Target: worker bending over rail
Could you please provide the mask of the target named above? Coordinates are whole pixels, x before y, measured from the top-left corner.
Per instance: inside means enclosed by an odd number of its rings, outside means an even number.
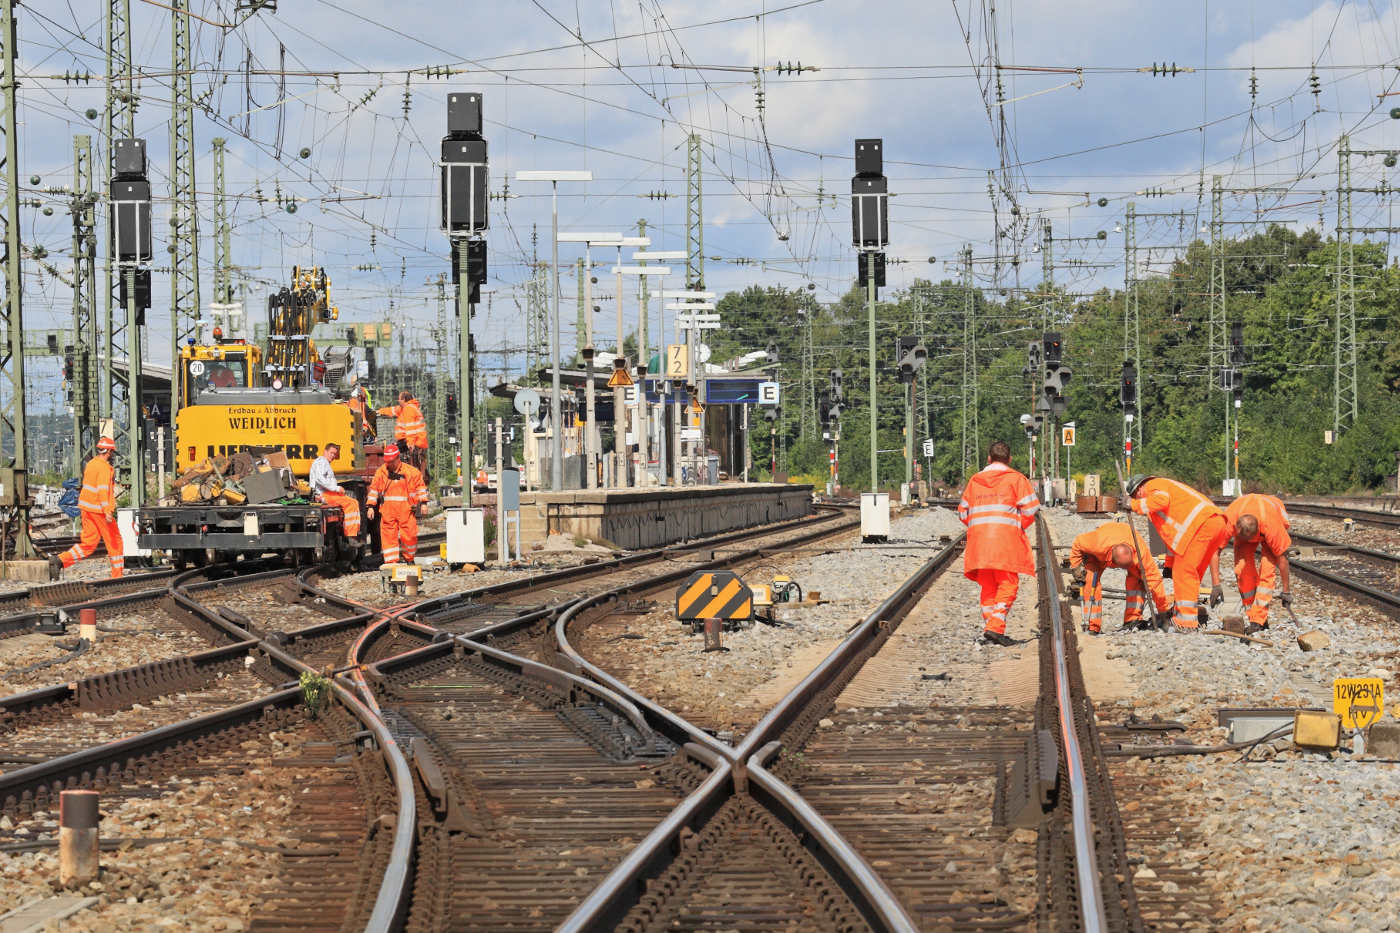
[[[1210,596],[1210,606],[1218,606],[1224,599],[1219,567],[1219,551],[1229,539],[1229,527],[1224,513],[1199,491],[1169,478],[1138,475],[1128,478],[1126,491],[1130,499],[1125,505],[1135,512],[1146,515],[1158,531],[1169,551],[1168,564],[1172,570],[1175,609],[1174,626],[1179,632],[1193,632],[1199,628],[1200,584],[1209,568],[1213,585]]]
[[[1290,569],[1286,554],[1292,543],[1289,531],[1291,523],[1283,501],[1276,497],[1260,494],[1247,494],[1236,499],[1227,507],[1226,514],[1234,549],[1236,581],[1249,623],[1245,633],[1252,634],[1267,628],[1270,605],[1277,584],[1281,604],[1291,612]],[[1255,557],[1256,548],[1259,552],[1259,564],[1256,570]]]
[[[115,474],[112,462],[116,448],[115,441],[109,437],[102,437],[97,442],[95,455],[84,468],[78,504],[81,516],[81,535],[78,543],[58,557],[50,558],[51,567],[56,561],[60,566],[52,569],[67,568],[92,554],[100,541],[105,545],[109,559],[111,578],[120,578],[123,574],[124,562],[122,542],[115,515],[116,509]]]
[[[427,460],[428,436],[426,425],[420,404],[409,391],[400,391],[398,405],[378,409],[377,414],[395,417],[395,440],[403,442],[403,452],[407,457],[410,464],[420,471],[426,470]]]
[[[982,643],[1001,646],[1013,645],[1014,641],[1005,634],[1007,616],[1018,591],[1018,573],[1034,576],[1035,570],[1025,529],[1033,523],[1040,504],[1027,478],[1010,466],[1010,447],[1005,441],[996,441],[990,446],[987,466],[971,478],[964,490],[958,511],[959,519],[968,527],[964,555],[964,575],[979,584],[981,612],[984,626]]]
[[[415,559],[418,533],[417,517],[426,507],[428,495],[421,473],[410,464],[401,463],[398,448],[391,446],[384,450],[384,461],[372,478],[367,497],[367,515],[373,521],[381,499],[383,503],[380,525],[382,551],[384,563],[413,563]]]
[[[359,537],[361,520],[358,501],[339,485],[334,474],[333,461],[339,457],[340,444],[328,441],[323,447],[322,454],[313,461],[309,471],[309,481],[313,497],[331,506],[340,508],[343,515],[343,533],[348,538]]]
[[[1162,576],[1145,540],[1126,522],[1107,522],[1091,531],[1078,535],[1073,541],[1069,560],[1072,568],[1082,568],[1085,577],[1081,592],[1083,616],[1090,632],[1100,634],[1102,626],[1102,575],[1108,568],[1125,569],[1126,606],[1123,621],[1125,627],[1142,619],[1145,600],[1149,589],[1156,606],[1158,624],[1165,625],[1169,618],[1170,606]]]

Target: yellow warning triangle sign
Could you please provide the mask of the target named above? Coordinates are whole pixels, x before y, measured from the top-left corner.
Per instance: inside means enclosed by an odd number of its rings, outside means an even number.
[[[607,388],[622,388],[629,387],[634,385],[634,381],[625,368],[616,368],[613,372],[607,384]]]
[[[696,414],[701,414],[705,411],[704,406],[698,399],[692,399],[687,410],[691,413]]]

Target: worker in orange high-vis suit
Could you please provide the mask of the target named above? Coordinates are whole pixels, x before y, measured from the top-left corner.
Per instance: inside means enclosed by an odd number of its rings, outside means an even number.
[[[1224,513],[1200,492],[1178,481],[1162,477],[1133,476],[1126,482],[1131,511],[1147,515],[1170,551],[1175,611],[1173,622],[1177,631],[1188,632],[1198,630],[1200,586],[1208,568],[1212,576],[1211,606],[1218,606],[1224,599],[1219,567],[1219,551],[1229,539],[1229,526]]]
[[[1291,522],[1283,502],[1277,497],[1260,494],[1247,494],[1236,499],[1227,507],[1226,516],[1233,541],[1236,580],[1249,623],[1245,633],[1252,634],[1267,628],[1270,603],[1277,590],[1283,607],[1291,609],[1290,568],[1286,553],[1292,544],[1289,532]],[[1255,564],[1256,549],[1259,553],[1258,569]]]
[[[968,527],[964,555],[964,575],[979,584],[984,644],[1007,646],[1016,643],[1005,634],[1007,616],[1018,591],[1018,574],[1035,575],[1029,543],[1023,530],[1033,524],[1040,503],[1027,478],[1010,466],[1010,447],[1005,441],[997,441],[990,446],[987,466],[971,478],[963,492],[958,511],[959,519]]]
[[[57,558],[51,558],[51,564],[56,559],[63,569],[92,554],[100,541],[106,548],[110,564],[110,574],[113,579],[123,576],[124,563],[122,542],[115,514],[116,508],[115,473],[112,461],[116,448],[115,441],[109,437],[101,437],[97,444],[97,453],[88,463],[84,470],[78,504],[81,516],[81,534],[79,542]]]
[[[375,433],[368,420],[368,403],[364,388],[357,385],[352,388],[349,398],[344,402],[352,413],[352,425],[361,439],[367,441],[373,441]]]
[[[421,471],[426,469],[428,441],[426,424],[419,402],[407,391],[400,391],[399,396],[399,404],[377,410],[378,414],[395,417],[395,441],[403,441],[403,451],[407,456],[408,462]]]
[[[410,464],[402,463],[397,447],[390,446],[383,452],[384,461],[372,478],[367,497],[367,517],[373,520],[382,503],[380,521],[381,543],[384,563],[414,563],[418,533],[417,518],[428,500],[428,494],[420,472]]]
[[[344,537],[357,538],[360,533],[361,516],[358,501],[337,482],[332,465],[340,453],[340,444],[330,441],[323,446],[322,455],[313,460],[309,473],[309,483],[313,497],[331,506],[341,508]]]
[[[1089,631],[1097,635],[1102,629],[1102,576],[1107,569],[1116,568],[1126,570],[1126,603],[1123,621],[1125,627],[1142,620],[1145,601],[1149,590],[1158,611],[1157,617],[1164,625],[1169,617],[1170,605],[1161,574],[1145,540],[1125,522],[1107,522],[1091,531],[1078,535],[1073,541],[1069,560],[1072,568],[1083,568],[1085,577],[1081,592],[1083,615]]]

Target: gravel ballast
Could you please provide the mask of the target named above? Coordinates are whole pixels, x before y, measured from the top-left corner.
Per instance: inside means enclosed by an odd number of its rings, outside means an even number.
[[[786,574],[802,586],[804,597],[817,590],[824,603],[808,607],[775,607],[776,626],[760,623],[721,636],[726,651],[705,653],[702,636],[694,636],[676,619],[673,595],[664,593],[644,615],[616,614],[576,634],[575,647],[585,656],[646,695],[699,726],[727,733],[743,733],[840,642],[847,633],[941,547],[939,536],[958,534],[963,529],[953,512],[942,508],[909,512],[893,520],[888,543],[863,545],[854,533],[826,545],[807,545],[804,551],[821,547],[821,553],[773,554],[739,570],[747,582],[770,581],[775,574]]]

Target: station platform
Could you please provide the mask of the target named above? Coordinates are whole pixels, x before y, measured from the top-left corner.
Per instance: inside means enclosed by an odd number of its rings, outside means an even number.
[[[631,550],[656,547],[709,535],[806,516],[812,512],[812,486],[792,484],[729,484],[720,485],[521,493],[521,536],[523,548],[545,540],[548,534],[557,533]]]

